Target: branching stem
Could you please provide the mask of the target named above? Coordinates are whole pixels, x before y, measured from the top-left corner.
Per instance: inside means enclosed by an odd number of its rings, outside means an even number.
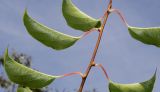
[[[82,92],[85,82],[92,67],[96,65],[94,61],[99,47],[99,45],[101,41],[102,36],[104,28],[108,18],[110,12],[109,12],[112,7],[112,0],[110,0],[107,10],[104,15],[104,19],[102,25],[99,30],[99,34],[98,39],[96,45],[94,49],[94,51],[92,55],[92,57],[89,64],[87,69],[84,75],[83,75],[81,84],[78,92]]]

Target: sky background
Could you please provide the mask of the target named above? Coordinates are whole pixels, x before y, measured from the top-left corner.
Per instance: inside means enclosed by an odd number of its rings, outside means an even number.
[[[60,75],[71,72],[78,71],[85,72],[87,66],[89,62],[98,36],[98,32],[94,32],[79,41],[73,46],[67,49],[60,51],[56,51],[50,48],[46,47],[42,44],[37,41],[30,36],[25,29],[22,19],[25,8],[27,7],[29,15],[35,19],[39,22],[49,27],[56,29],[61,32],[74,36],[78,36],[83,33],[68,27],[62,15],[61,8],[62,0],[0,0],[0,55],[3,55],[5,49],[9,44],[9,51],[12,52],[14,48],[18,52],[22,52],[28,55],[32,56],[32,68],[33,68],[45,73],[55,75]],[[127,29],[120,19],[116,14],[110,14],[109,18],[105,28],[103,37],[98,51],[97,56],[95,62],[103,64],[108,73],[111,80],[121,83],[128,83],[141,82],[149,79],[154,73],[156,67],[158,67],[157,80],[153,92],[159,92],[160,88],[160,77],[159,79],[160,71],[160,49],[154,46],[146,45],[140,42],[133,39],[129,34]],[[160,10],[160,0],[113,0],[113,8],[118,8],[122,12],[126,19],[129,25],[133,26],[142,27],[149,27],[160,26]],[[83,11],[89,15],[95,18],[100,18],[103,14],[107,6],[109,1],[103,0],[73,0],[74,4]],[[100,69],[96,68],[93,68],[90,73],[85,85],[84,90],[90,90],[96,88],[100,92],[108,92],[108,82]],[[81,82],[80,76],[76,75],[75,76],[65,77],[67,78],[58,79],[53,83],[49,86],[54,89],[56,88],[62,91],[64,88],[71,92],[74,89],[78,89]],[[4,92],[1,88],[0,92]]]

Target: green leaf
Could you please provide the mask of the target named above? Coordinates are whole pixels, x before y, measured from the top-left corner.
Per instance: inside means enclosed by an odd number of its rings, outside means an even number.
[[[141,41],[142,43],[150,45],[154,45],[158,47],[160,47],[160,27],[155,27],[145,28],[141,28],[128,26],[129,34],[130,32],[131,36],[137,40]]]
[[[144,82],[139,83],[127,84],[123,84],[117,83],[110,81],[109,84],[109,88],[110,92],[152,92],[153,88],[156,78],[156,72],[153,77],[150,79]]]
[[[8,49],[6,49],[4,57],[4,64],[5,70],[7,74],[9,79],[13,82],[18,84],[32,88],[40,88],[44,87],[48,85],[55,80],[55,79],[61,77],[59,76],[53,76],[42,73],[34,70],[23,65],[18,63],[11,58],[8,54]]]
[[[33,91],[29,89],[31,88],[20,86],[17,88],[17,92],[31,92]]]
[[[95,19],[89,16],[80,10],[73,4],[71,0],[63,0],[62,8],[62,12],[64,17],[66,21],[69,26],[75,29],[80,30],[86,32],[84,31],[88,31],[93,28],[99,28],[101,25],[101,21],[99,19]]]
[[[24,22],[24,24],[29,34],[34,38],[45,45],[52,48],[57,50],[61,50],[69,47],[73,45],[76,41],[80,39],[80,37],[75,37],[64,34],[57,31],[53,29],[47,27],[39,23],[33,19],[28,15],[27,10],[26,10],[24,14],[23,20]]]

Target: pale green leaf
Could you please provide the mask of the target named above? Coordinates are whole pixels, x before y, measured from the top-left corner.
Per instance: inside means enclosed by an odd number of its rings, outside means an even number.
[[[32,88],[41,88],[46,86],[53,82],[55,79],[61,77],[59,76],[54,76],[45,74],[34,70],[23,65],[18,63],[11,58],[8,54],[8,49],[6,49],[4,57],[4,64],[5,70],[9,79],[13,82],[18,84]]]
[[[34,38],[45,45],[52,48],[57,50],[61,50],[69,47],[73,45],[76,41],[80,39],[80,37],[75,37],[61,33],[53,29],[47,27],[39,23],[33,19],[27,14],[27,9],[24,14],[23,20],[24,22],[24,24],[29,34]]]
[[[17,92],[31,92],[33,91],[29,89],[31,88],[20,86],[17,88]]]
[[[110,92],[152,92],[156,78],[156,72],[153,77],[150,79],[144,82],[129,84],[122,84],[113,82],[110,80],[109,84],[109,88]]]
[[[160,47],[160,27],[156,27],[144,28],[134,27],[128,26],[129,34],[130,32],[131,36],[137,40],[141,41],[142,43],[150,45],[154,45],[158,47]]]
[[[62,12],[65,19],[68,25],[73,28],[79,30],[84,31],[88,31],[93,28],[99,28],[101,25],[101,21],[99,19],[95,19],[89,16],[80,10],[73,4],[71,0],[63,0],[62,8]]]

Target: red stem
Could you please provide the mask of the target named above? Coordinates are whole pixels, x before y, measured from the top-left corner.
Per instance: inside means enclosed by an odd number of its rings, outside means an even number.
[[[117,9],[111,9],[110,12],[114,12],[119,15],[123,22],[127,27],[129,26],[127,22],[121,12]]]
[[[109,11],[112,7],[112,0],[110,0],[107,10],[104,15],[105,15],[102,25],[99,30],[99,34],[97,42],[93,52],[92,57],[88,66],[85,73],[84,74],[82,78],[82,81],[79,89],[78,92],[82,92],[85,82],[92,67],[95,66],[95,62],[94,61],[99,47],[103,33],[104,28],[108,18],[110,12]]]
[[[99,67],[100,68],[101,68],[105,75],[108,81],[109,80],[110,80],[109,76],[108,76],[107,72],[103,66],[102,64],[96,64],[95,66]]]
[[[86,32],[83,32],[85,33],[81,35],[80,38],[83,38],[89,34],[94,31],[97,31],[95,28],[93,29],[92,29]],[[100,31],[98,31],[98,32],[99,32]]]
[[[62,77],[65,77],[75,75],[81,75],[79,76],[83,77],[83,74],[80,72],[73,72],[71,73],[70,73],[62,75]]]

